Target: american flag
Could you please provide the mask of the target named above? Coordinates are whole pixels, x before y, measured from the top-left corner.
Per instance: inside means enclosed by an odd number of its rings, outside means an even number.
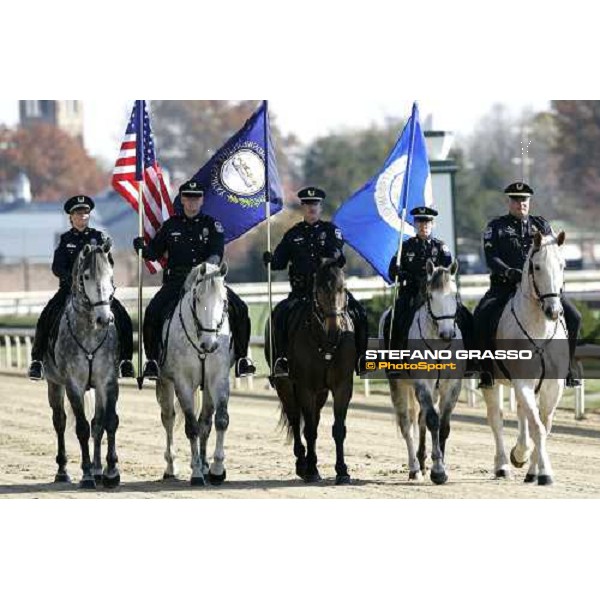
[[[113,172],[112,187],[138,212],[139,187],[142,182],[144,211],[143,218],[144,237],[147,242],[155,236],[162,223],[174,213],[173,205],[159,165],[156,158],[150,120],[145,101],[137,100],[134,105],[117,160]],[[155,273],[162,268],[160,262],[146,261],[146,266],[151,273]],[[139,135],[140,130],[143,134]]]

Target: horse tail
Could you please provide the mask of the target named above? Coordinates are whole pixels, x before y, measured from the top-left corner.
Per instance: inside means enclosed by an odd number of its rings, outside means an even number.
[[[174,402],[175,416],[174,427],[174,431],[180,430],[182,426],[185,421],[184,414],[181,408],[180,402],[176,398]],[[200,415],[202,404],[202,392],[198,388],[194,394],[194,414],[197,420]]]
[[[94,416],[95,412],[95,392],[93,388],[84,393],[83,400],[84,413],[87,421],[90,423]],[[66,417],[66,427],[75,434],[76,424],[76,419],[70,402],[68,399],[64,402]]]

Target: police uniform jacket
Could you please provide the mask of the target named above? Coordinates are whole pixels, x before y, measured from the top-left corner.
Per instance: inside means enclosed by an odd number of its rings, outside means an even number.
[[[287,231],[282,240],[274,251],[271,265],[274,270],[283,270],[289,265],[289,271],[290,283],[293,291],[306,291],[312,284],[312,278],[319,266],[322,258],[336,258],[339,266],[343,267],[346,261],[342,250],[344,242],[340,229],[330,222],[320,220],[312,225],[303,220]]]
[[[54,253],[52,268],[54,275],[59,278],[60,286],[71,286],[71,273],[78,255],[82,248],[87,244],[95,244],[99,246],[106,242],[108,238],[104,233],[93,228],[87,228],[80,232],[75,227],[61,235],[59,244]],[[114,263],[112,257],[109,253],[109,261],[112,266]]]
[[[163,283],[185,278],[192,268],[204,262],[211,256],[217,256],[221,261],[224,251],[224,233],[222,224],[210,216],[200,212],[193,219],[183,215],[175,215],[165,221],[155,236],[144,250],[143,257],[148,260],[157,260],[167,255],[167,263],[163,277]]]
[[[529,216],[523,220],[508,214],[495,219],[489,222],[483,236],[484,251],[487,265],[491,273],[491,285],[512,286],[506,277],[506,272],[509,268],[522,269],[527,255],[533,242],[533,236],[538,232],[544,235],[552,234],[551,226],[542,216]]]
[[[399,281],[405,281],[405,292],[417,294],[427,279],[426,266],[427,260],[431,259],[435,266],[449,267],[452,262],[452,257],[448,246],[442,241],[436,238],[422,239],[416,236],[409,239],[403,244],[399,274]],[[396,254],[389,263],[388,274],[390,279],[394,279]]]

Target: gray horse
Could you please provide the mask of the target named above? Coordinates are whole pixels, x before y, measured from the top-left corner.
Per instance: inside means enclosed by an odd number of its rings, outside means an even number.
[[[421,481],[426,469],[426,430],[430,431],[432,442],[432,465],[430,477],[434,484],[444,484],[448,478],[444,460],[447,440],[450,432],[450,419],[460,393],[465,366],[464,361],[456,363],[456,371],[436,371],[436,377],[420,378],[416,374],[406,378],[390,378],[389,382],[392,402],[400,429],[407,445],[409,464],[409,480]],[[457,306],[457,290],[455,280],[458,264],[455,260],[449,268],[437,267],[429,259],[426,264],[427,274],[426,299],[415,315],[409,331],[409,350],[414,347],[422,349],[435,345],[438,350],[443,348],[446,343],[455,350],[463,350],[461,333],[456,324]],[[380,337],[383,337],[384,325],[391,309],[383,314],[380,323]],[[419,447],[415,453],[414,433],[418,430]]]
[[[60,322],[55,345],[50,344],[44,358],[49,402],[53,412],[53,424],[57,435],[58,445],[56,482],[70,482],[66,468],[67,460],[65,445],[66,416],[64,399],[65,391],[75,419],[75,429],[81,450],[83,476],[80,482],[80,488],[93,489],[100,480],[107,487],[114,487],[120,484],[120,474],[117,466],[116,433],[119,422],[116,409],[119,390],[118,383],[119,342],[110,305],[114,294],[113,271],[108,259],[111,243],[109,239],[103,246],[86,245],[81,251],[73,268],[72,290]],[[84,395],[89,388],[95,389],[95,410],[91,424],[94,440],[94,461],[92,466],[89,449],[90,425],[86,411]],[[108,437],[107,467],[102,471],[101,452],[101,442],[105,429]]]
[[[163,352],[160,377],[156,385],[156,394],[161,410],[161,418],[166,434],[166,448],[164,456],[167,464],[163,479],[176,478],[174,447],[174,432],[178,408],[182,411],[185,419],[185,432],[191,446],[191,484],[195,486],[205,486],[205,475],[212,484],[219,484],[226,479],[226,471],[224,465],[224,437],[228,427],[229,371],[234,359],[231,343],[227,306],[227,292],[224,281],[227,270],[226,262],[218,266],[208,263],[204,263],[192,269],[186,280],[181,296],[171,319],[166,321],[163,327]],[[212,464],[208,465],[206,448],[215,410],[216,446]],[[202,405],[200,410],[197,391],[199,387],[202,391]],[[175,405],[175,395],[179,402]]]

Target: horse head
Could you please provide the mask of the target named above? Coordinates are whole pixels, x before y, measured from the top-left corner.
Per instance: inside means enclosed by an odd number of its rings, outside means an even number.
[[[325,331],[328,336],[333,335],[337,335],[341,330],[342,321],[347,309],[347,294],[345,286],[345,279],[343,271],[337,264],[337,260],[333,258],[323,258],[315,275],[314,290],[314,299],[315,307],[319,317],[323,319]]]
[[[458,264],[456,260],[447,268],[440,266],[436,267],[432,261],[428,260],[426,264],[427,281],[426,286],[426,299],[428,314],[436,325],[440,338],[448,342],[456,336],[457,292],[455,277],[458,270]]]
[[[564,231],[561,231],[556,238],[552,235],[544,236],[538,231],[534,236],[532,247],[529,252],[522,281],[522,292],[528,295],[532,295],[538,300],[546,318],[555,321],[564,313],[560,297],[563,289],[564,279],[565,260],[562,254],[561,246],[564,244],[566,236]]]
[[[219,266],[209,263],[204,263],[194,268],[188,277],[186,286],[192,295],[192,310],[199,342],[199,347],[203,352],[210,353],[215,351],[219,346],[218,337],[226,321],[228,313],[227,292],[224,281],[228,268],[226,263],[222,262]]]
[[[94,313],[94,322],[96,327],[106,327],[115,320],[111,310],[110,305],[114,295],[113,270],[109,260],[109,254],[111,246],[111,242],[109,238],[105,243],[100,246],[93,244],[86,244],[81,251],[73,271],[73,293],[80,306]]]

